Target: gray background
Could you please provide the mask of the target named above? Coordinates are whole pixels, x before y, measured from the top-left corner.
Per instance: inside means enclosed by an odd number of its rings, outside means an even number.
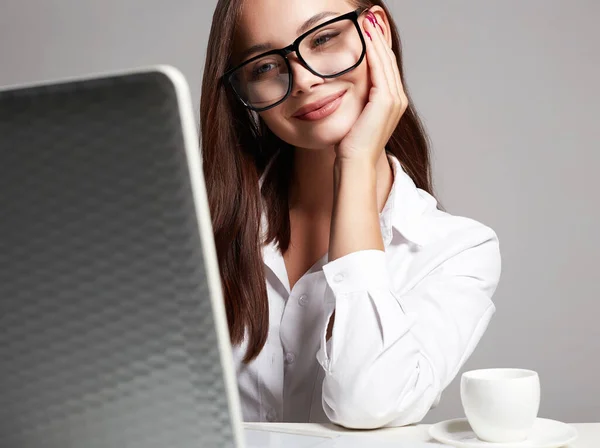
[[[597,193],[600,189],[598,106],[600,99],[599,27],[600,3],[592,0],[465,1],[397,0],[388,2],[399,25],[404,45],[407,85],[429,131],[433,146],[435,183],[439,198],[451,213],[473,217],[493,227],[500,237],[503,257],[503,277],[495,299],[498,311],[483,339],[465,369],[510,365],[538,370],[542,384],[541,416],[572,422],[600,421],[600,330],[597,323],[600,312],[600,290],[598,283],[600,238],[596,228],[599,215]],[[198,105],[205,50],[215,0],[178,0],[169,2],[144,0],[85,2],[70,0],[0,0],[0,86],[157,63],[169,63],[181,69],[190,84],[194,100]],[[462,415],[457,380],[448,388],[440,405],[424,420],[430,422]]]

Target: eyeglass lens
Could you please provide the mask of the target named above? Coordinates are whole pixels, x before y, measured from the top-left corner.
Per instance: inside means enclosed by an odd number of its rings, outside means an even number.
[[[338,21],[319,29],[304,38],[299,45],[299,54],[313,71],[322,76],[329,76],[338,74],[354,66],[360,58],[363,48],[358,29],[351,19]],[[246,103],[256,108],[264,108],[274,104],[283,99],[288,90],[291,79],[287,64],[282,56],[278,54],[270,54],[242,66],[231,76],[231,81],[235,90]]]

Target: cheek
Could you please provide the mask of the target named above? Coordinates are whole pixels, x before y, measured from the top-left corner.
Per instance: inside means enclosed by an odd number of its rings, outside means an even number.
[[[340,121],[351,127],[361,114],[368,101],[371,83],[368,74],[368,70],[366,64],[364,63],[358,67],[343,78],[345,82],[347,82],[350,88],[348,92],[349,96],[346,100],[344,105],[345,109],[339,116]]]
[[[287,142],[289,133],[290,132],[289,128],[290,126],[288,120],[285,119],[282,113],[280,110],[280,106],[265,112],[260,113],[260,116],[271,131],[280,138]]]
[[[371,84],[368,67],[366,61],[353,71],[331,82],[347,86],[349,96],[344,103],[344,110],[340,111],[323,125],[295,122],[286,119],[283,113],[282,105],[259,114],[271,131],[281,139],[293,145],[315,149],[339,142],[349,131],[362,112],[368,100]]]
[[[357,97],[359,97],[364,108],[368,100],[369,93],[371,85],[371,82],[368,67],[365,60],[365,63],[361,64],[355,71],[357,71],[357,75],[355,80],[353,84],[355,88]]]

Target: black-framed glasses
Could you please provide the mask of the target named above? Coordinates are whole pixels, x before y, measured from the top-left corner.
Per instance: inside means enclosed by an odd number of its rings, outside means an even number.
[[[223,82],[231,87],[240,101],[248,108],[258,112],[267,110],[283,102],[292,93],[293,79],[291,66],[287,56],[294,51],[305,68],[315,75],[324,78],[333,78],[343,75],[360,65],[366,53],[366,45],[358,21],[360,16],[367,8],[359,8],[353,11],[327,21],[302,34],[290,46],[269,51],[253,57],[223,74]]]

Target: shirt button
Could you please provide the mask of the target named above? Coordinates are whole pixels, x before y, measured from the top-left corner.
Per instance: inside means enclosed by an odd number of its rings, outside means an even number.
[[[294,363],[295,359],[295,354],[290,352],[288,352],[285,357],[285,361],[287,364],[291,364]]]
[[[298,300],[299,305],[302,306],[306,306],[308,302],[308,299],[306,295],[301,295]]]
[[[336,283],[340,283],[344,278],[344,274],[340,273],[335,275],[334,280]]]
[[[266,417],[267,421],[271,422],[275,422],[277,418],[276,412],[272,409],[267,412]]]

